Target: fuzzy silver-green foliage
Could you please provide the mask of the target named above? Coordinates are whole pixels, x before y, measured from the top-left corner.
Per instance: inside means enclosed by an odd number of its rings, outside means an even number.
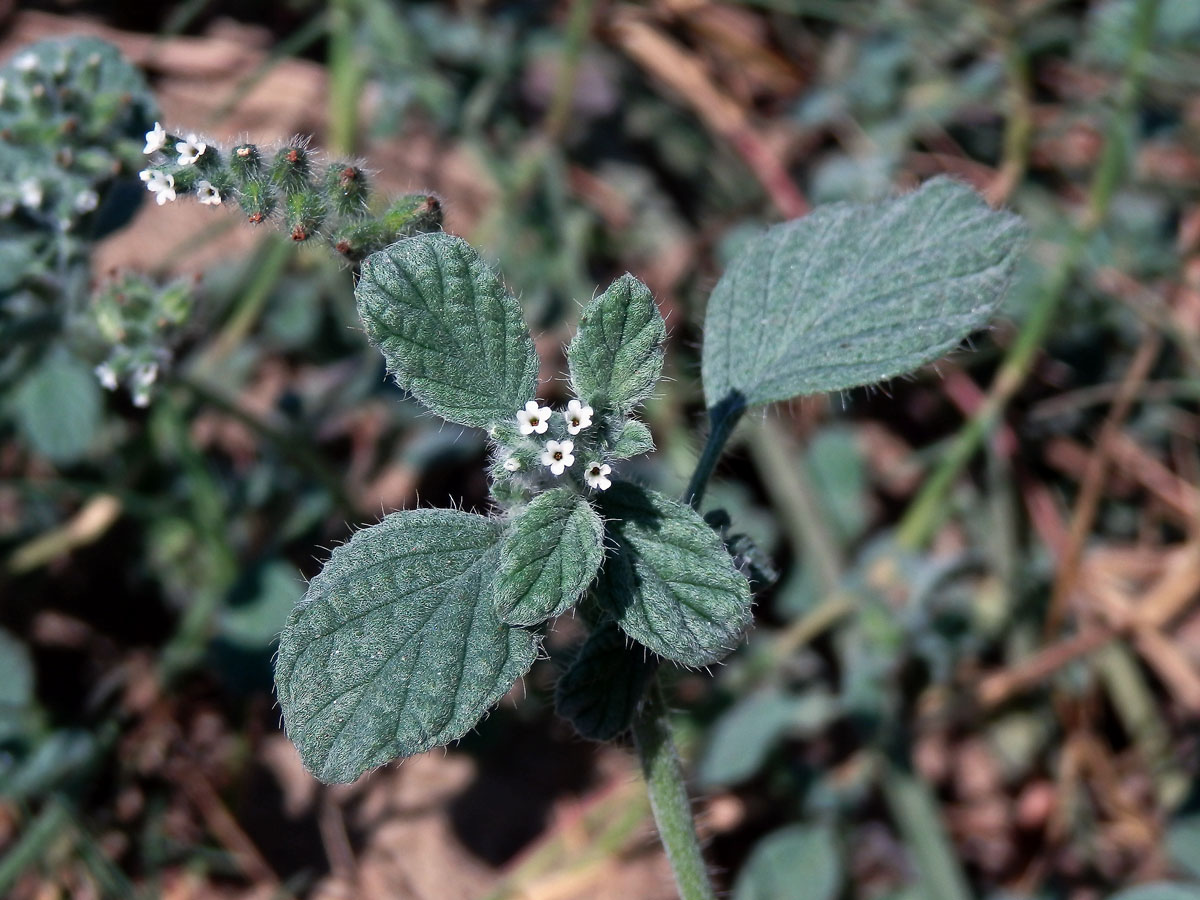
[[[495,615],[491,586],[498,560],[502,525],[496,520],[459,511],[420,510],[392,514],[335,550],[322,572],[311,581],[305,600],[293,610],[281,639],[276,671],[278,694],[288,735],[296,745],[306,767],[324,782],[349,782],[374,766],[454,741],[471,729],[533,663],[538,641],[531,633],[502,624]]]
[[[906,374],[956,348],[972,332],[985,326],[1000,303],[1024,242],[1025,227],[1015,215],[991,210],[971,188],[947,178],[935,178],[906,196],[874,204],[839,203],[821,207],[804,218],[777,225],[749,243],[726,270],[710,297],[705,323],[702,368],[705,396],[710,409],[727,402],[749,406],[870,384]]]
[[[650,429],[642,422],[635,420],[630,420],[625,422],[609,452],[614,459],[625,459],[654,451],[655,447]]]
[[[749,584],[738,570],[715,532],[693,509],[661,494],[624,482],[615,484],[600,500],[615,551],[607,558],[595,592],[601,604],[628,635],[665,658],[687,666],[703,666],[720,660],[738,644],[751,621]]]
[[[359,312],[371,341],[379,347],[397,384],[446,420],[482,428],[512,417],[535,393],[539,363],[518,302],[505,288],[498,276],[463,239],[441,233],[412,236],[367,258],[355,291]]]
[[[532,626],[567,611],[576,604],[595,576],[603,558],[603,522],[585,498],[571,488],[561,487],[539,494],[524,510],[512,525],[502,545],[495,587],[495,600],[499,618],[508,624]]]
[[[572,384],[577,394],[598,409],[626,416],[650,395],[661,376],[666,328],[649,288],[629,273],[614,282],[607,290],[588,305],[580,316],[578,331],[568,348],[567,354]]]
[[[635,644],[611,621],[604,621],[593,630],[556,684],[555,705],[558,714],[570,721],[582,738],[598,741],[613,740],[627,730],[644,694],[646,685],[657,669],[657,660],[647,655],[643,648]]]

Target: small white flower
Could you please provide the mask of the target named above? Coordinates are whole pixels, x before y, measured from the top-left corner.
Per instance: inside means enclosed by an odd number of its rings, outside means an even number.
[[[14,67],[19,71],[27,73],[33,72],[38,68],[39,62],[37,57],[34,53],[30,52],[17,57],[14,61]]]
[[[509,472],[516,472],[520,470],[521,466],[520,461],[514,457],[508,457],[503,464],[504,469]]]
[[[54,75],[61,77],[67,74],[69,67],[69,59],[65,56],[61,56],[53,67],[52,71]]]
[[[542,463],[550,468],[555,477],[562,475],[565,469],[573,464],[575,458],[573,454],[573,442],[569,440],[560,442],[553,440],[548,440],[541,456]]]
[[[200,141],[195,134],[189,134],[188,139],[175,143],[176,150],[179,155],[178,165],[193,165],[205,151],[207,146],[204,142]]]
[[[0,105],[5,101],[7,94],[7,81],[4,77],[0,77]]]
[[[149,155],[160,151],[166,146],[167,138],[167,134],[159,122],[156,121],[152,130],[145,133],[145,145],[143,153]]]
[[[115,371],[108,363],[103,363],[95,367],[94,372],[100,383],[106,390],[113,391],[118,387],[118,383]]]
[[[155,169],[145,169],[138,174],[141,180],[147,184],[148,190],[156,195],[156,201],[159,206],[176,199],[176,193],[174,189],[174,176]]]
[[[26,178],[19,186],[22,204],[31,209],[36,209],[40,207],[44,198],[43,188],[38,180],[34,178]]]
[[[207,180],[200,180],[196,186],[196,193],[201,204],[214,206],[221,205],[222,201],[221,195],[218,189]]]
[[[98,194],[93,190],[87,189],[76,195],[74,202],[74,209],[80,213],[86,213],[96,209],[98,205],[99,199]]]
[[[567,429],[570,434],[575,435],[585,428],[590,427],[592,420],[593,410],[591,406],[582,404],[578,399],[572,399],[568,403],[564,417],[567,423]]]
[[[607,477],[611,472],[611,467],[607,464],[602,464],[598,462],[593,462],[587,465],[584,476],[585,480],[589,487],[602,491],[608,489],[611,485],[611,480]]]
[[[146,389],[140,389],[132,395],[132,402],[135,407],[144,408],[148,407],[150,402],[150,392]]]
[[[156,363],[146,363],[138,366],[133,375],[133,382],[139,388],[147,388],[154,383],[158,375],[158,367]]]
[[[517,412],[516,416],[521,434],[528,435],[535,433],[542,434],[546,432],[552,411],[549,407],[539,407],[537,401],[530,400],[526,403],[524,409]]]

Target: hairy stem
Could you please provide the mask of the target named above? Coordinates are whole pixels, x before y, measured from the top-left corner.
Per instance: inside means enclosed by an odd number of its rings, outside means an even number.
[[[673,741],[661,685],[656,674],[650,681],[643,701],[632,722],[632,729],[656,824],[673,871],[681,900],[715,900],[715,892],[707,871],[696,832],[682,767]],[[710,433],[685,493],[685,499],[693,509],[698,508],[705,489],[728,440],[745,410],[740,402],[720,403],[710,411]]]
[[[674,745],[661,688],[656,678],[651,684],[639,710],[632,723],[632,729],[655,820],[674,875],[681,900],[715,900],[716,895],[709,877],[695,829],[690,802],[679,758]]]
[[[1159,4],[1157,0],[1139,0],[1126,66],[1117,93],[1116,105],[1106,130],[1104,148],[1090,187],[1087,208],[1069,238],[1056,266],[1042,287],[1032,311],[1007,354],[983,404],[959,432],[937,468],[923,486],[897,528],[897,541],[903,547],[917,549],[929,540],[946,512],[946,498],[956,479],[994,427],[1006,406],[1024,382],[1052,325],[1060,305],[1084,257],[1086,247],[1105,219],[1115,190],[1124,167],[1126,146],[1124,135],[1133,115],[1144,79],[1145,69]]]

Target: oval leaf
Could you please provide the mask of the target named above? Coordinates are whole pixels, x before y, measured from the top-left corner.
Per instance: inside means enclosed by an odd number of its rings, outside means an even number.
[[[972,332],[986,325],[1002,298],[1024,242],[1024,226],[1015,215],[991,210],[971,188],[946,178],[934,178],[909,195],[876,204],[839,203],[821,207],[806,217],[778,225],[751,241],[727,269],[711,295],[706,316],[702,368],[706,400],[710,409],[719,405],[746,406],[871,384],[910,372],[955,348]]]
[[[614,282],[607,290],[588,305],[580,316],[578,331],[567,350],[571,381],[578,396],[595,407],[626,415],[650,395],[661,376],[666,328],[649,288],[632,275],[626,274]]]
[[[642,422],[635,420],[628,420],[624,424],[615,441],[610,448],[610,455],[616,459],[625,459],[653,451],[655,447],[650,429]]]
[[[525,402],[535,396],[539,363],[518,302],[506,291],[498,276],[463,239],[439,232],[410,237],[368,257],[355,290],[359,313],[371,341],[379,347],[397,384],[448,421],[480,427],[512,418]]]
[[[495,520],[457,511],[421,510],[394,514],[355,535],[349,543],[336,549],[322,572],[311,581],[305,600],[293,610],[282,636],[276,669],[277,689],[287,731],[307,768],[321,781],[343,783],[382,763],[443,745],[464,735],[531,665],[537,652],[535,637],[497,621],[491,596],[491,579],[496,567],[501,527]]]
[[[751,622],[749,585],[737,569],[718,536],[694,510],[661,494],[627,483],[617,483],[600,498],[616,550],[605,562],[595,595],[628,635],[665,658],[690,666],[700,666],[718,661],[734,648]]]
[[[778,830],[768,835],[757,844],[736,882],[733,894],[734,900],[833,900],[840,895],[844,875],[840,854],[832,831],[826,826],[793,825]]]
[[[594,578],[603,558],[603,523],[586,499],[569,488],[561,487],[542,493],[533,500],[511,527],[502,545],[495,589],[496,608],[501,621],[514,625],[535,625],[574,606]]]
[[[658,660],[630,641],[613,622],[605,621],[592,632],[567,670],[556,683],[555,704],[558,714],[572,723],[581,737],[596,741],[611,741],[626,731],[645,692],[646,685],[657,670]]]
[[[76,461],[86,454],[100,425],[102,406],[99,386],[91,370],[65,351],[59,350],[50,353],[21,383],[14,394],[18,421],[26,437],[35,450],[55,463],[68,464]]]

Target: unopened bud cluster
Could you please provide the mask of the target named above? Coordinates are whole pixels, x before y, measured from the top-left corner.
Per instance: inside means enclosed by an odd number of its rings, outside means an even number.
[[[111,391],[125,384],[136,406],[147,406],[161,371],[171,360],[170,347],[174,333],[188,320],[193,306],[193,283],[187,279],[160,286],[137,274],[126,273],[100,287],[91,299],[91,314],[100,335],[111,347],[108,357],[94,370],[102,386]]]
[[[246,142],[223,148],[194,133],[172,134],[157,123],[145,136],[144,152],[151,164],[141,172],[141,179],[160,205],[189,194],[205,206],[237,205],[251,223],[275,222],[281,224],[295,242],[321,241],[329,244],[347,259],[356,261],[406,236],[439,229],[442,215],[440,201],[429,193],[404,195],[379,212],[373,212],[368,175],[357,162],[325,160],[303,140],[295,139],[271,150]]]
[[[82,220],[96,216],[111,182],[136,170],[137,139],[154,115],[154,101],[139,71],[125,61],[115,47],[90,37],[43,41],[22,49],[0,69],[0,179],[0,217],[11,228],[60,234],[77,230]]]

